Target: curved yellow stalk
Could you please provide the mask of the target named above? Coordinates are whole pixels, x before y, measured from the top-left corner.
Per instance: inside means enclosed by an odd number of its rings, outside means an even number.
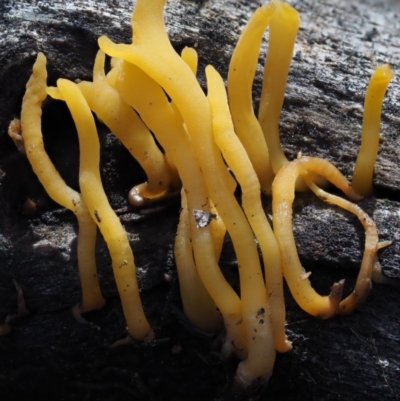
[[[214,217],[210,223],[217,261],[219,258],[221,253],[226,232],[226,228],[220,216],[219,216],[214,204],[210,200],[210,211]],[[198,60],[198,55],[195,49],[190,47],[185,47],[181,53],[181,57],[190,68],[196,77],[197,72]],[[236,181],[233,179],[231,179],[232,185],[231,191],[233,193],[236,187]],[[175,106],[173,102],[171,104],[175,112],[176,112],[180,115],[179,110]]]
[[[96,225],[91,218],[85,203],[80,194],[68,186],[61,177],[47,154],[44,147],[41,127],[42,103],[47,96],[46,89],[47,72],[46,67],[46,58],[42,53],[38,53],[37,59],[34,65],[32,74],[27,84],[26,92],[22,103],[21,118],[22,135],[27,157],[36,175],[50,197],[57,203],[70,210],[76,215],[79,227],[77,241],[77,255],[82,294],[82,303],[79,309],[83,313],[91,310],[100,309],[105,303],[98,280],[95,258]]]
[[[181,55],[182,60],[186,63],[193,73],[195,77],[197,73],[198,61],[198,56],[196,51],[194,48],[188,47],[187,46],[182,50]],[[171,105],[171,106],[176,114],[180,116],[183,124],[184,122],[179,110],[173,101],[172,100]]]
[[[104,72],[105,53],[99,51],[96,57],[93,70],[93,82],[82,81],[78,85],[92,111],[96,113],[100,120],[105,123],[113,133],[122,143],[139,163],[147,175],[148,182],[140,184],[132,188],[129,194],[129,202],[135,206],[145,206],[148,202],[160,199],[166,195],[170,188],[171,178],[171,172],[165,157],[157,146],[150,132],[140,118],[132,108],[124,102],[118,93],[108,82]],[[49,93],[55,96],[54,91]]]
[[[215,207],[215,206],[210,199],[210,211],[214,217],[213,218],[210,223],[214,245],[216,254],[216,258],[218,261],[222,250],[224,239],[226,232],[226,228]],[[184,62],[188,65],[195,76],[196,76],[197,72],[198,62],[198,55],[195,49],[190,47],[185,47],[181,53],[181,57]],[[236,183],[234,179],[232,179],[232,188],[231,190],[233,193],[236,187]],[[171,105],[176,113],[181,114],[172,101]]]
[[[210,210],[212,217],[210,224],[211,231],[213,239],[215,252],[217,262],[220,258],[226,233],[226,228],[214,204],[210,200]],[[236,181],[234,187],[236,189]]]
[[[187,198],[184,188],[181,191],[181,208],[180,217],[174,244],[174,253],[179,279],[180,292],[185,315],[198,327],[205,331],[214,332],[222,322],[221,316],[216,311],[215,303],[213,302],[199,276],[193,256],[193,251],[190,226],[190,217],[187,202]]]
[[[361,198],[352,188],[343,175],[328,161],[319,158],[303,157],[291,162],[282,168],[275,178],[273,185],[273,218],[274,232],[280,248],[281,253],[283,273],[293,296],[302,309],[314,316],[325,319],[333,316],[337,313],[342,294],[344,282],[342,281],[333,285],[329,296],[321,296],[313,289],[301,264],[297,252],[292,230],[292,206],[294,198],[295,181],[305,171],[318,174],[328,180],[343,191],[349,198],[357,200]]]
[[[225,225],[234,245],[239,267],[243,321],[245,327],[248,346],[248,361],[258,357],[257,341],[253,341],[255,330],[262,329],[263,319],[260,319],[260,311],[265,311],[265,305],[254,301],[253,293],[258,286],[263,286],[261,267],[251,229],[239,205],[230,190],[230,184],[222,158],[212,138],[211,114],[207,100],[190,69],[174,50],[169,42],[165,29],[163,18],[163,7],[166,0],[138,0],[132,17],[133,45],[117,45],[104,37],[99,38],[99,47],[108,54],[114,57],[120,57],[136,65],[154,79],[165,91],[178,108],[183,119],[207,186],[208,194],[215,205]],[[239,365],[236,380],[244,386],[247,386],[260,375],[247,368],[247,360]]]
[[[114,275],[130,335],[137,340],[146,340],[153,338],[153,332],[145,316],[139,294],[136,277],[136,272],[133,255],[126,233],[115,213],[110,206],[104,191],[101,181],[99,169],[100,148],[95,123],[89,107],[83,95],[77,85],[65,79],[59,79],[56,84],[66,102],[73,118],[78,132],[80,148],[80,164],[79,181],[83,197],[86,203],[92,218],[99,228],[107,244],[112,261]]]
[[[395,76],[388,63],[377,67],[371,77],[365,97],[364,106],[364,113],[361,138],[361,146],[359,151],[354,169],[352,184],[355,190],[362,195],[369,195],[372,191],[372,183],[374,167],[379,147],[379,138],[381,114],[383,99],[390,81]]]
[[[139,68],[124,61],[120,67],[120,75],[116,82],[116,87],[125,101],[137,110],[146,124],[155,134],[158,140],[177,168],[184,188],[186,192],[190,218],[189,223],[195,262],[202,281],[223,316],[227,331],[228,341],[233,343],[236,348],[242,352],[246,350],[246,344],[242,336],[243,327],[240,323],[242,316],[240,299],[224,278],[219,268],[213,239],[211,225],[207,225],[203,228],[198,227],[193,215],[193,210],[202,210],[210,213],[210,205],[204,179],[188,136],[180,120],[180,115],[174,112],[161,87]],[[219,326],[219,316],[214,307],[208,310],[209,322],[204,322],[202,326],[209,326],[212,321],[216,331]],[[208,301],[204,301],[203,305],[209,305]]]
[[[241,187],[242,195],[242,206],[253,231],[258,241],[263,257],[266,282],[266,290],[261,294],[254,293],[254,297],[261,299],[268,294],[269,312],[271,316],[272,330],[274,335],[275,347],[279,352],[285,352],[291,349],[291,344],[287,339],[285,332],[285,307],[283,293],[283,279],[281,269],[281,261],[279,247],[262,207],[261,201],[260,184],[251,162],[242,144],[239,140],[234,131],[227,101],[225,88],[222,78],[212,66],[206,66],[206,72],[208,96],[212,112],[214,138],[223,155],[224,159],[232,170]],[[272,371],[274,356],[270,350],[269,360],[273,362],[269,367]],[[262,347],[266,348],[269,344],[263,344]],[[264,355],[260,351],[260,357]]]
[[[262,37],[274,14],[276,7],[272,2],[258,8],[254,13],[244,29],[240,37],[233,53],[229,66],[228,78],[227,82],[229,105],[235,130],[249,157],[260,182],[261,188],[265,193],[270,193],[274,174],[271,165],[267,145],[260,125],[254,114],[252,96],[252,87],[258,60]]]
[[[300,20],[298,12],[288,4],[275,0],[274,2],[276,9],[269,28],[269,39],[268,52],[264,67],[264,75],[258,117],[261,126],[266,140],[270,156],[270,160],[274,173],[277,174],[281,167],[288,163],[287,159],[283,152],[280,141],[279,128],[279,120],[284,98],[285,89],[296,36],[300,24]]]
[[[377,253],[379,249],[391,243],[379,243],[378,233],[375,222],[357,205],[343,198],[328,193],[317,186],[311,179],[307,177],[307,171],[304,171],[303,178],[311,190],[324,201],[334,204],[352,213],[359,219],[365,230],[365,246],[359,274],[354,289],[351,294],[340,302],[338,312],[341,314],[351,314],[359,305],[365,301],[372,286],[372,279],[373,273],[377,268]]]

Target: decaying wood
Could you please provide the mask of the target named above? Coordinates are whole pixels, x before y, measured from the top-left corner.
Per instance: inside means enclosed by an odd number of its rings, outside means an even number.
[[[196,332],[181,316],[172,248],[177,221],[179,202],[172,202],[162,211],[144,215],[128,214],[122,217],[135,253],[144,305],[157,336],[156,342],[109,349],[109,345],[124,335],[124,323],[104,244],[99,240],[97,254],[102,287],[107,300],[106,308],[87,317],[92,324],[81,325],[72,318],[70,307],[79,302],[79,284],[76,268],[76,223],[73,216],[50,201],[33,174],[27,161],[5,133],[11,119],[18,116],[25,85],[37,50],[48,56],[49,83],[54,84],[57,78],[90,79],[97,37],[105,33],[116,41],[129,42],[131,2],[78,0],[3,0],[0,5],[0,206],[0,318],[17,312],[17,295],[12,278],[22,287],[30,315],[14,322],[12,334],[0,339],[0,392],[2,400],[43,396],[61,400],[83,399],[94,400],[228,400],[239,399],[302,400],[398,400],[400,392],[400,293],[397,289],[376,284],[366,303],[352,316],[319,321],[303,313],[288,294],[288,333],[294,344],[293,352],[278,356],[273,377],[267,387],[251,388],[252,395],[234,395],[229,390],[236,362],[220,360],[217,340]],[[375,172],[375,194],[359,203],[376,221],[381,239],[394,242],[379,255],[383,270],[390,276],[400,278],[400,134],[400,71],[399,6],[396,0],[380,3],[375,0],[322,2],[315,0],[298,0],[291,3],[301,12],[302,24],[298,37],[281,121],[282,141],[288,158],[295,158],[298,152],[327,158],[350,178],[360,139],[363,97],[373,67],[382,62],[389,62],[397,75],[391,84],[383,106],[381,147]],[[346,291],[352,290],[361,256],[364,236],[361,226],[354,217],[304,194],[295,203],[294,231],[303,265],[313,270],[311,278],[318,291],[327,293],[333,282],[346,277]],[[165,18],[172,42],[177,50],[193,45],[200,54],[200,82],[204,85],[204,66],[210,62],[226,77],[229,59],[240,31],[259,2],[246,0],[168,1]],[[70,185],[77,187],[78,144],[72,124],[63,105],[48,101],[44,109],[43,128],[46,147],[61,174]],[[102,160],[102,177],[113,208],[125,207],[128,188],[143,179],[136,164],[113,136],[101,126]],[[228,241],[221,262],[225,274],[236,283],[236,264]],[[260,91],[261,63],[253,91],[256,98]],[[28,198],[37,204],[37,212],[22,207]]]

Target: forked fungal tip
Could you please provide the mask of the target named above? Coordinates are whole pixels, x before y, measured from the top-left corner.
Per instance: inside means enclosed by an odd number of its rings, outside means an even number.
[[[336,297],[341,297],[343,292],[345,281],[345,279],[342,279],[338,282],[333,284],[332,288],[331,289],[331,294]]]
[[[343,279],[338,282],[333,284],[331,288],[331,293],[330,291],[329,297],[331,304],[334,308],[335,312],[337,312],[342,296],[344,288],[345,280]],[[336,313],[331,314],[333,315],[321,316],[322,319],[325,319],[334,316]]]
[[[338,313],[341,315],[349,315],[353,313],[355,309],[363,303],[367,297],[372,288],[372,282],[370,278],[365,278],[360,285],[359,289],[355,288],[352,293],[339,304]]]
[[[392,241],[388,240],[380,242],[379,242],[377,246],[377,250],[379,250],[389,246],[392,244]]]

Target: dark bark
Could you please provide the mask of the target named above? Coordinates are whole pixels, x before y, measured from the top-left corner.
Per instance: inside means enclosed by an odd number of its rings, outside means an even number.
[[[81,325],[72,318],[70,307],[80,301],[80,292],[76,266],[76,222],[74,216],[55,205],[43,191],[24,156],[19,154],[5,132],[9,121],[19,115],[22,96],[37,51],[43,51],[48,59],[49,83],[54,85],[56,78],[90,79],[97,37],[105,33],[115,41],[129,42],[131,4],[114,0],[93,1],[79,0],[61,1],[5,0],[0,4],[1,34],[0,39],[0,206],[0,318],[16,311],[16,291],[12,283],[13,277],[22,286],[30,316],[15,321],[10,336],[0,338],[0,392],[2,399],[49,397],[62,400],[220,400],[224,399],[317,400],[377,400],[398,400],[400,392],[400,307],[398,289],[375,284],[366,303],[352,316],[321,321],[306,315],[287,294],[288,333],[294,345],[293,351],[277,357],[274,374],[267,387],[251,388],[252,395],[232,395],[229,391],[236,361],[223,361],[217,352],[218,340],[196,332],[182,317],[172,250],[180,201],[172,202],[163,211],[150,215],[129,214],[122,217],[135,253],[145,310],[156,332],[157,341],[109,350],[109,345],[124,335],[124,321],[113,281],[108,253],[102,241],[98,242],[97,257],[102,287],[107,300],[105,308],[86,317],[94,325]],[[359,145],[363,98],[373,65],[388,61],[397,74],[399,69],[399,4],[395,1],[335,1],[333,6],[314,0],[298,0],[291,3],[301,12],[302,24],[297,41],[281,120],[282,142],[289,158],[294,158],[298,152],[327,158],[350,178]],[[346,292],[352,289],[361,257],[364,237],[362,228],[354,217],[304,194],[296,200],[294,226],[299,253],[305,267],[313,269],[312,282],[318,291],[327,293],[333,282],[346,277]],[[166,20],[172,43],[178,51],[187,45],[195,46],[200,56],[200,82],[204,84],[203,66],[211,62],[225,77],[230,56],[241,29],[258,3],[254,1],[187,1],[169,1],[166,10]],[[392,240],[393,244],[380,253],[381,266],[389,276],[400,277],[399,167],[399,80],[397,76],[390,85],[383,108],[381,148],[375,171],[375,193],[359,203],[376,220],[381,240]],[[71,186],[77,187],[78,145],[73,126],[63,105],[48,101],[44,108],[43,129],[46,147],[61,174]],[[99,127],[102,150],[102,177],[113,208],[125,206],[128,188],[144,179],[136,164],[118,141],[103,127]],[[236,282],[236,262],[228,241],[220,263],[227,277]],[[37,202],[37,212],[26,217],[22,205],[27,198]],[[260,90],[261,63],[254,89],[256,99]]]

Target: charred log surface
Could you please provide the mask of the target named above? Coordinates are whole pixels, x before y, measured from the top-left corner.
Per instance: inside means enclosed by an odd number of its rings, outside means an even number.
[[[99,36],[105,33],[115,41],[129,42],[132,2],[75,0],[63,1],[5,0],[0,3],[0,109],[0,321],[17,311],[17,295],[12,278],[22,286],[30,315],[15,321],[11,335],[0,338],[0,392],[2,400],[43,398],[65,400],[237,400],[241,399],[298,400],[398,400],[400,392],[400,294],[398,289],[375,284],[366,303],[352,316],[320,321],[302,312],[287,293],[287,329],[294,346],[293,352],[277,357],[274,374],[267,387],[261,384],[249,390],[249,394],[230,394],[230,388],[237,361],[221,359],[217,351],[220,339],[197,332],[182,315],[172,250],[180,201],[173,201],[161,211],[148,214],[132,213],[121,216],[134,250],[144,307],[156,334],[156,341],[109,349],[109,345],[125,335],[125,326],[104,243],[99,239],[96,253],[100,279],[107,303],[103,310],[86,315],[90,324],[82,325],[73,319],[69,309],[81,299],[76,260],[76,222],[74,216],[53,203],[42,189],[24,156],[20,154],[6,134],[8,123],[19,114],[23,93],[37,51],[43,51],[48,58],[49,84],[54,84],[57,78],[89,79]],[[360,139],[363,97],[373,65],[389,61],[397,75],[391,84],[383,106],[381,147],[375,171],[375,194],[359,203],[376,221],[381,239],[394,242],[379,255],[383,269],[389,276],[400,277],[400,165],[399,6],[396,1],[336,1],[333,5],[315,0],[298,0],[291,3],[300,11],[302,20],[289,79],[281,124],[282,143],[289,158],[294,158],[298,152],[327,158],[350,178]],[[328,293],[333,282],[346,277],[346,291],[351,292],[361,258],[364,236],[361,225],[354,217],[307,195],[299,195],[295,205],[294,232],[303,265],[312,270],[311,282],[320,293]],[[231,53],[242,28],[259,2],[226,0],[168,1],[165,21],[176,50],[193,45],[200,55],[200,82],[204,84],[204,66],[211,62],[225,77]],[[43,129],[46,148],[66,182],[76,189],[78,184],[78,144],[73,125],[63,104],[49,101],[44,106]],[[99,125],[102,150],[101,174],[113,208],[125,207],[128,189],[143,179],[143,174],[124,148],[105,128]],[[236,285],[236,262],[228,240],[220,263],[227,277]],[[254,98],[260,95],[262,57],[254,89]],[[27,198],[34,202],[37,210],[23,206]]]

